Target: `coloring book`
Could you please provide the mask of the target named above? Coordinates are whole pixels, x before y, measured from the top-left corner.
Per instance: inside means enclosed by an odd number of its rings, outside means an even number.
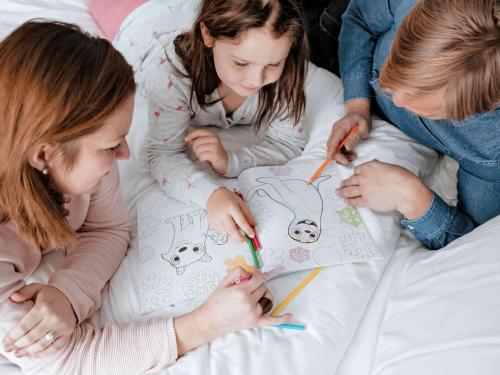
[[[317,267],[362,261],[377,257],[378,253],[357,211],[347,205],[335,192],[342,179],[333,161],[312,184],[307,183],[308,178],[320,164],[321,160],[293,161],[282,166],[258,167],[246,170],[236,179],[226,180],[226,188],[241,192],[257,223],[256,230],[262,249],[256,252],[261,264],[261,270],[266,280],[291,272]],[[145,313],[195,297],[208,296],[234,267],[239,266],[250,272],[255,268],[247,242],[239,243],[220,234],[209,225],[206,211],[200,207],[184,205],[156,190],[137,202],[141,309]]]

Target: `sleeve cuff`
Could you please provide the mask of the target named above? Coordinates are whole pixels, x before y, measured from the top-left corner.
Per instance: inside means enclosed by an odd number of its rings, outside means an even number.
[[[250,168],[252,163],[250,159],[246,160],[241,160],[237,152],[228,152],[228,167],[226,172],[223,176],[230,178],[234,178],[238,176],[243,170]]]
[[[190,201],[206,209],[207,202],[210,197],[214,191],[223,186],[216,178],[209,177],[207,178],[200,178],[195,181],[192,185],[193,190],[196,190],[190,196]]]
[[[358,75],[349,75],[342,78],[343,85],[344,89],[344,101],[347,102],[347,101],[359,98],[364,98],[369,99],[373,96],[372,89],[370,85],[370,75],[360,74]]]
[[[84,310],[80,307],[83,305],[92,305],[93,303],[73,282],[64,275],[56,271],[51,276],[49,280],[48,285],[52,286],[56,288],[66,296],[70,302],[77,318],[77,323],[80,324],[89,317],[90,311],[95,310],[91,308]],[[81,296],[79,300],[77,296]]]
[[[167,336],[168,344],[167,348],[169,357],[175,361],[178,357],[177,343],[176,338],[176,333],[174,328],[173,319],[174,318],[170,318],[167,322]]]
[[[433,238],[444,232],[449,225],[449,223],[452,217],[451,207],[446,204],[437,194],[433,192],[432,201],[426,212],[418,218],[413,220],[401,220],[401,225],[407,229],[415,235],[415,237],[429,239]]]

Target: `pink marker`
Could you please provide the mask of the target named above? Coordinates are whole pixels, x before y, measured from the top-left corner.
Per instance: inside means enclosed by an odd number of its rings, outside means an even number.
[[[235,279],[234,283],[237,285],[241,283],[242,282],[244,282],[250,280],[252,277],[252,275],[248,276],[246,276],[239,278]]]

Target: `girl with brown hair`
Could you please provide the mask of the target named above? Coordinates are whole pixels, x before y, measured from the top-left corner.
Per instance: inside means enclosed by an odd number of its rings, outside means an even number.
[[[205,303],[191,313],[172,319],[153,319],[123,325],[94,326],[88,320],[100,306],[103,289],[125,256],[129,238],[129,229],[127,211],[120,193],[117,160],[129,158],[129,150],[125,138],[131,123],[135,89],[132,68],[107,40],[86,35],[76,26],[62,23],[33,21],[22,25],[0,43],[0,333],[0,353],[27,373],[46,374],[138,374],[174,363],[178,356],[217,337],[236,330],[288,321],[290,316],[279,317],[263,316],[259,300],[268,292],[260,274],[244,275],[246,282],[240,282],[241,270],[236,270],[222,281],[219,287]],[[50,276],[47,284],[26,284],[26,280],[39,266],[44,255],[55,250],[65,252],[64,260]]]
[[[346,116],[334,124],[328,144],[329,156],[342,163],[348,163],[348,156],[335,152],[338,144],[354,126],[359,125],[359,134],[346,144],[349,151],[371,131],[370,106],[373,102],[380,114],[413,138],[458,162],[458,206],[449,206],[416,176],[405,169],[377,161],[367,162],[356,167],[354,176],[344,181],[338,193],[354,206],[368,207],[380,211],[397,211],[405,216],[401,223],[429,248],[438,249],[500,213],[500,2],[496,0],[387,0],[374,2],[370,0],[352,0],[344,16],[340,38],[340,61],[346,110]]]
[[[234,177],[251,166],[281,164],[300,154],[305,144],[305,136],[301,122],[305,104],[304,85],[307,60],[307,43],[300,6],[293,0],[231,0],[171,1],[134,1],[141,4],[123,22],[122,27],[115,40],[115,46],[124,53],[134,67],[136,78],[149,100],[149,131],[147,143],[147,156],[150,172],[164,191],[180,201],[206,207],[211,225],[221,233],[242,241],[244,237],[239,228],[253,238],[255,221],[244,202],[235,194],[222,186],[219,176]],[[231,152],[227,150],[214,132],[204,127],[211,126],[226,129],[237,125],[252,126],[263,129],[265,134],[260,143]],[[105,2],[97,1],[90,3],[90,8],[99,25],[115,23],[115,0]],[[197,14],[189,18],[192,23],[188,31],[182,32],[179,19],[186,18],[186,9],[191,3],[192,9],[198,6]],[[194,164],[187,154],[189,147],[194,154],[194,158],[208,165]],[[189,125],[199,128],[188,133]]]

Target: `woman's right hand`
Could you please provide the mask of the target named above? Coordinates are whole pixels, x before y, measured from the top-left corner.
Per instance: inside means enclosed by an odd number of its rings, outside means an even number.
[[[272,296],[267,288],[261,273],[257,271],[252,274],[246,273],[242,268],[237,268],[222,280],[218,287],[205,303],[192,312],[173,320],[176,332],[179,356],[197,347],[205,344],[219,337],[235,331],[271,325],[275,325],[289,322],[292,318],[291,313],[280,316],[263,315],[262,307],[259,301],[263,296],[272,300]]]
[[[355,99],[346,103],[346,115],[333,124],[331,133],[327,143],[328,150],[327,153],[327,158],[336,160],[339,163],[345,165],[355,157],[351,154],[345,154],[341,152],[343,150],[337,150],[339,145],[352,129],[357,125],[359,128],[356,133],[349,137],[345,144],[346,151],[350,152],[363,139],[367,137],[371,130],[372,126],[370,108],[370,102],[365,99]]]
[[[212,227],[221,234],[225,236],[230,236],[235,240],[241,242],[245,241],[245,236],[241,233],[239,229],[243,230],[246,234],[252,238],[256,235],[253,228],[256,224],[255,220],[245,202],[234,193],[223,187],[215,190],[208,199],[206,207],[209,222]]]

